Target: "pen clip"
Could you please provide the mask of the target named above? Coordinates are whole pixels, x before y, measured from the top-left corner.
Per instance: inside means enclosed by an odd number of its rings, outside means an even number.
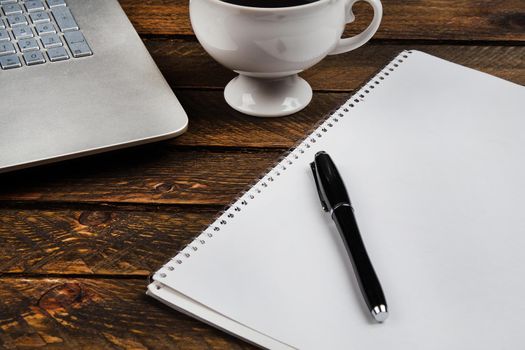
[[[328,211],[328,208],[325,201],[324,200],[322,195],[318,178],[318,176],[315,162],[311,162],[310,165],[310,166],[312,170],[314,179],[321,204],[322,208],[324,211]]]

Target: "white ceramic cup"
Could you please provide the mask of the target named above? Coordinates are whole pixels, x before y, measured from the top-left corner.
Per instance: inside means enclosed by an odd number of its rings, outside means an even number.
[[[320,0],[303,5],[287,7],[267,8],[241,6],[217,0],[190,0],[190,18],[193,29],[200,43],[213,58],[226,67],[240,74],[226,85],[224,93],[227,103],[236,110],[249,115],[264,117],[285,116],[296,112],[307,106],[312,97],[312,90],[309,84],[296,74],[316,64],[328,55],[343,53],[358,48],[370,40],[379,27],[382,16],[382,6],[380,0],[363,0],[371,5],[374,11],[373,21],[362,33],[350,38],[341,38],[346,24],[355,21],[352,7],[357,0]]]

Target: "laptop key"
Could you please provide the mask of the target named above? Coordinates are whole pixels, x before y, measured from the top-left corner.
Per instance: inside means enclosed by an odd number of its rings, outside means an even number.
[[[27,52],[23,54],[24,59],[27,65],[29,66],[33,65],[42,64],[46,62],[46,61],[43,55],[40,51],[36,51],[32,52]]]
[[[56,28],[53,23],[37,23],[35,26],[35,28],[39,36],[41,36],[45,34],[54,33],[56,33]]]
[[[35,12],[30,14],[31,19],[33,23],[50,22],[51,20],[49,16],[46,12],[42,11],[38,11],[40,12]]]
[[[0,68],[4,69],[41,64],[48,62],[55,62],[93,55],[93,52],[74,17],[70,8],[66,5],[65,0],[0,0],[0,56],[2,60]]]
[[[92,55],[92,52],[83,34],[79,31],[72,31],[64,33],[64,37],[72,53],[75,58],[83,57]]]
[[[10,37],[8,31],[4,29],[0,29],[0,41],[9,40],[10,40]]]
[[[28,24],[27,19],[23,14],[17,14],[15,15],[11,15],[7,16],[7,20],[8,20],[10,26],[22,25],[26,25]]]
[[[16,3],[12,3],[14,4],[8,4],[2,5],[3,10],[6,16],[7,15],[16,14],[20,14],[22,13],[22,9],[21,6]]]
[[[16,51],[14,45],[10,42],[6,41],[2,41],[1,43],[0,41],[0,55],[14,54]]]
[[[67,52],[64,48],[65,47],[56,47],[52,48],[49,48],[47,51],[48,56],[51,62],[53,62],[65,60],[69,59],[69,56]]]
[[[25,52],[35,50],[39,50],[40,48],[37,41],[33,38],[29,38],[29,39],[20,40],[18,43],[19,47],[21,52]]]
[[[53,47],[62,46],[63,44],[61,40],[57,34],[47,34],[41,36],[41,41],[45,49]]]
[[[7,56],[0,56],[0,65],[3,70],[15,68],[21,67],[22,64],[21,64],[20,60],[17,55],[11,55]]]
[[[13,28],[12,31],[13,34],[17,41],[18,40],[19,40],[33,37],[34,35],[30,27],[26,25],[21,25]]]
[[[26,0],[25,2],[25,6],[28,12],[41,11],[43,11],[45,8],[43,4],[40,0]]]
[[[66,6],[66,4],[64,0],[47,0],[47,3],[50,9],[51,8],[58,6]]]
[[[70,30],[77,30],[79,29],[78,25],[75,20],[68,7],[61,6],[51,8],[52,12],[56,22],[62,32]]]

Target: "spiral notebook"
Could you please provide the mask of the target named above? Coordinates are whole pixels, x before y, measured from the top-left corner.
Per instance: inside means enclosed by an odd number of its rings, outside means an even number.
[[[154,275],[148,294],[181,311],[259,346],[274,349],[516,349],[525,345],[525,218],[523,202],[525,198],[525,90],[522,86],[416,51],[404,51],[383,69],[248,190],[209,227]],[[330,216],[322,211],[309,164],[320,149],[331,155],[346,183],[368,252],[380,279],[389,305],[390,317],[383,325],[373,322],[361,296],[346,252]]]

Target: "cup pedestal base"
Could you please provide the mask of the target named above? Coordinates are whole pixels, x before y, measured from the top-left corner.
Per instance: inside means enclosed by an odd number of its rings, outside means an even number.
[[[286,116],[298,112],[307,106],[312,98],[312,90],[309,84],[303,79],[296,75],[279,78],[257,78],[246,76],[241,74],[229,82],[225,88],[224,93],[225,100],[231,107],[240,112],[248,115],[260,117],[277,117]]]

